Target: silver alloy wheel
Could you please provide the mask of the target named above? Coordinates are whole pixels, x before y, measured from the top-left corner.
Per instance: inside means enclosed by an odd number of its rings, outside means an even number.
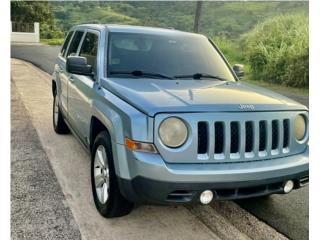
[[[58,123],[59,111],[58,99],[57,95],[55,95],[55,99],[54,110],[54,121],[56,127]]]
[[[107,157],[105,148],[103,145],[99,145],[97,149],[96,149],[94,161],[94,180],[96,191],[97,196],[100,202],[100,203],[104,204],[107,202],[109,195],[109,170],[107,161]]]

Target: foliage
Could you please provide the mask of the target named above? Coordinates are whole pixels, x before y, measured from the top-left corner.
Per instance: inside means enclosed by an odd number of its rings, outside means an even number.
[[[11,19],[12,21],[21,22],[46,22],[50,24],[54,23],[53,22],[53,14],[49,6],[49,2],[36,2],[16,1],[12,1],[11,4]]]
[[[64,38],[57,38],[55,39],[41,39],[41,42],[48,45],[57,45],[61,46],[63,44],[64,40]]]
[[[40,34],[41,38],[48,39],[50,39],[63,38],[64,36],[63,32],[57,29],[57,27],[50,25],[44,22],[40,24]]]
[[[125,1],[113,2],[107,1],[103,2],[83,1],[85,2],[62,1],[52,1],[50,4],[58,24],[65,32],[72,26],[78,24],[91,22],[102,23],[113,23],[143,25],[159,27],[171,27],[179,30],[188,31],[193,31],[194,20],[196,7],[196,2],[192,1],[183,1],[185,2],[173,1],[166,2],[162,1]],[[308,2],[302,2],[233,2],[209,1],[203,3],[199,29],[200,33],[203,33],[209,36],[215,35],[215,36],[223,34],[232,39],[237,39],[242,34],[250,30],[259,22],[269,17],[277,16],[282,13],[291,13],[302,12],[307,13],[308,9]]]
[[[258,23],[268,18],[274,17],[283,13],[289,13],[302,12],[307,13],[308,9],[308,3],[304,2],[282,2],[266,1],[260,2],[238,1],[224,3],[222,2],[206,2],[203,8],[203,14],[200,28],[204,33],[208,33],[211,35],[219,35],[223,33],[230,38],[237,39],[242,34],[250,30]]]
[[[47,2],[33,1],[11,1],[11,20],[16,22],[27,23],[40,22],[40,38],[59,38],[63,37],[63,32],[57,28],[55,22],[55,18],[51,9],[51,5]]]
[[[309,73],[308,69],[309,65],[308,58],[309,58],[308,35],[308,19],[306,15],[302,14],[293,14],[289,15],[284,15],[268,19],[265,21],[259,24],[250,32],[244,36],[243,44],[245,57],[250,64],[254,79],[261,79],[273,83],[296,87],[308,87]]]
[[[215,44],[223,54],[231,65],[233,65],[239,63],[243,63],[245,60],[241,50],[239,46],[240,45],[239,41],[230,39],[224,35],[219,35],[221,36],[213,36],[212,39]]]
[[[281,85],[263,81],[261,79],[260,81],[248,79],[249,78],[244,78],[240,80],[242,82],[254,85],[258,85],[258,86],[272,90],[276,92],[282,93],[285,95],[287,94],[285,93],[290,93],[304,96],[308,96],[309,94],[309,89],[307,88],[299,88],[288,86]]]
[[[202,8],[199,26],[199,32],[211,37],[216,44],[226,57],[230,64],[241,63],[245,65],[246,78],[251,77],[271,82],[300,87],[308,87],[308,24],[307,20],[308,8],[308,2],[284,1],[269,1],[259,2],[237,1],[232,2],[214,1],[204,1]],[[196,6],[196,1],[187,1],[183,2],[177,1],[98,1],[69,1],[35,2],[15,1],[11,3],[11,15],[12,21],[20,21],[27,22],[40,21],[41,39],[53,39],[44,41],[48,44],[59,44],[66,32],[74,25],[86,23],[97,23],[124,24],[173,28],[185,31],[193,31]]]
[[[113,3],[103,2],[50,2],[51,5],[59,26],[65,32],[69,30],[72,26],[80,24],[89,23],[116,23],[136,25],[141,22],[137,19],[129,16],[116,11],[108,5]]]

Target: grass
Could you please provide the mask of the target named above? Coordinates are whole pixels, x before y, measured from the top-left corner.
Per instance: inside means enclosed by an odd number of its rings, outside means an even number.
[[[309,96],[309,89],[307,88],[297,88],[280,85],[267,82],[259,80],[250,80],[246,78],[240,80],[243,82],[269,89],[273,91],[281,93],[284,92],[289,93],[287,92],[304,96]]]
[[[250,65],[246,60],[243,54],[243,50],[241,49],[239,40],[231,40],[222,36],[213,36],[212,38],[215,43],[219,48],[227,59],[231,66],[237,63],[245,65],[244,66],[245,77],[240,81],[254,85],[255,85],[269,89],[273,91],[281,93],[284,92],[288,92],[304,96],[309,96],[309,89],[304,87],[299,88],[281,85],[280,84],[272,83],[261,80],[251,80],[254,79]]]
[[[64,41],[64,39],[62,38],[60,39],[41,39],[40,42],[47,45],[62,45]]]
[[[263,22],[257,24],[254,29],[245,34],[242,39],[243,53],[252,70],[251,73],[254,79],[261,79],[267,82],[299,88],[308,88],[309,81],[309,53],[308,20],[308,16],[305,14],[285,14],[273,18],[269,18]]]

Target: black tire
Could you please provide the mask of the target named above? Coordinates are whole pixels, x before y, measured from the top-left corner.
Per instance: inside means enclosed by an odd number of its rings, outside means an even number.
[[[55,132],[59,134],[66,134],[70,132],[70,131],[64,120],[61,112],[60,109],[59,105],[56,106],[57,96],[57,95],[54,96],[53,105],[53,127]],[[58,111],[56,115],[55,112],[55,105],[58,109],[56,110]],[[57,122],[55,119],[57,116]]]
[[[109,135],[106,131],[102,131],[104,132],[99,133],[94,142],[92,150],[91,159],[91,175],[92,191],[95,205],[98,211],[103,217],[107,218],[111,218],[120,217],[129,214],[133,208],[134,204],[123,197],[120,192],[118,183],[115,171],[113,158],[111,144],[110,140]],[[109,181],[108,198],[105,204],[101,203],[97,195],[94,177],[94,162],[95,156],[97,149],[101,144],[105,149],[107,158],[107,162],[109,170]]]

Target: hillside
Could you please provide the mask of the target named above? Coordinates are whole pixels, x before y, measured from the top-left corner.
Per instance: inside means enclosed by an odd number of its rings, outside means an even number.
[[[259,84],[272,84],[298,87],[302,89],[308,89],[308,69],[308,2],[243,2],[203,2],[202,11],[199,28],[200,32],[213,39],[231,64],[240,63],[244,64],[246,74],[243,80],[260,80]],[[50,2],[56,25],[64,32],[74,25],[85,23],[112,23],[173,28],[186,31],[192,31],[193,27],[196,2],[112,2]],[[49,40],[48,44],[61,44],[63,40]],[[291,37],[287,37],[290,32]]]
[[[191,31],[193,26],[195,7],[195,2],[63,2],[50,2],[57,23],[60,28],[66,31],[73,25],[83,23],[114,23],[155,26],[164,27],[172,27],[180,30]],[[209,35],[216,35],[223,34],[232,38],[236,38],[253,28],[257,23],[262,21],[266,18],[284,13],[308,12],[308,2],[203,2],[202,15],[200,23],[200,32]]]

